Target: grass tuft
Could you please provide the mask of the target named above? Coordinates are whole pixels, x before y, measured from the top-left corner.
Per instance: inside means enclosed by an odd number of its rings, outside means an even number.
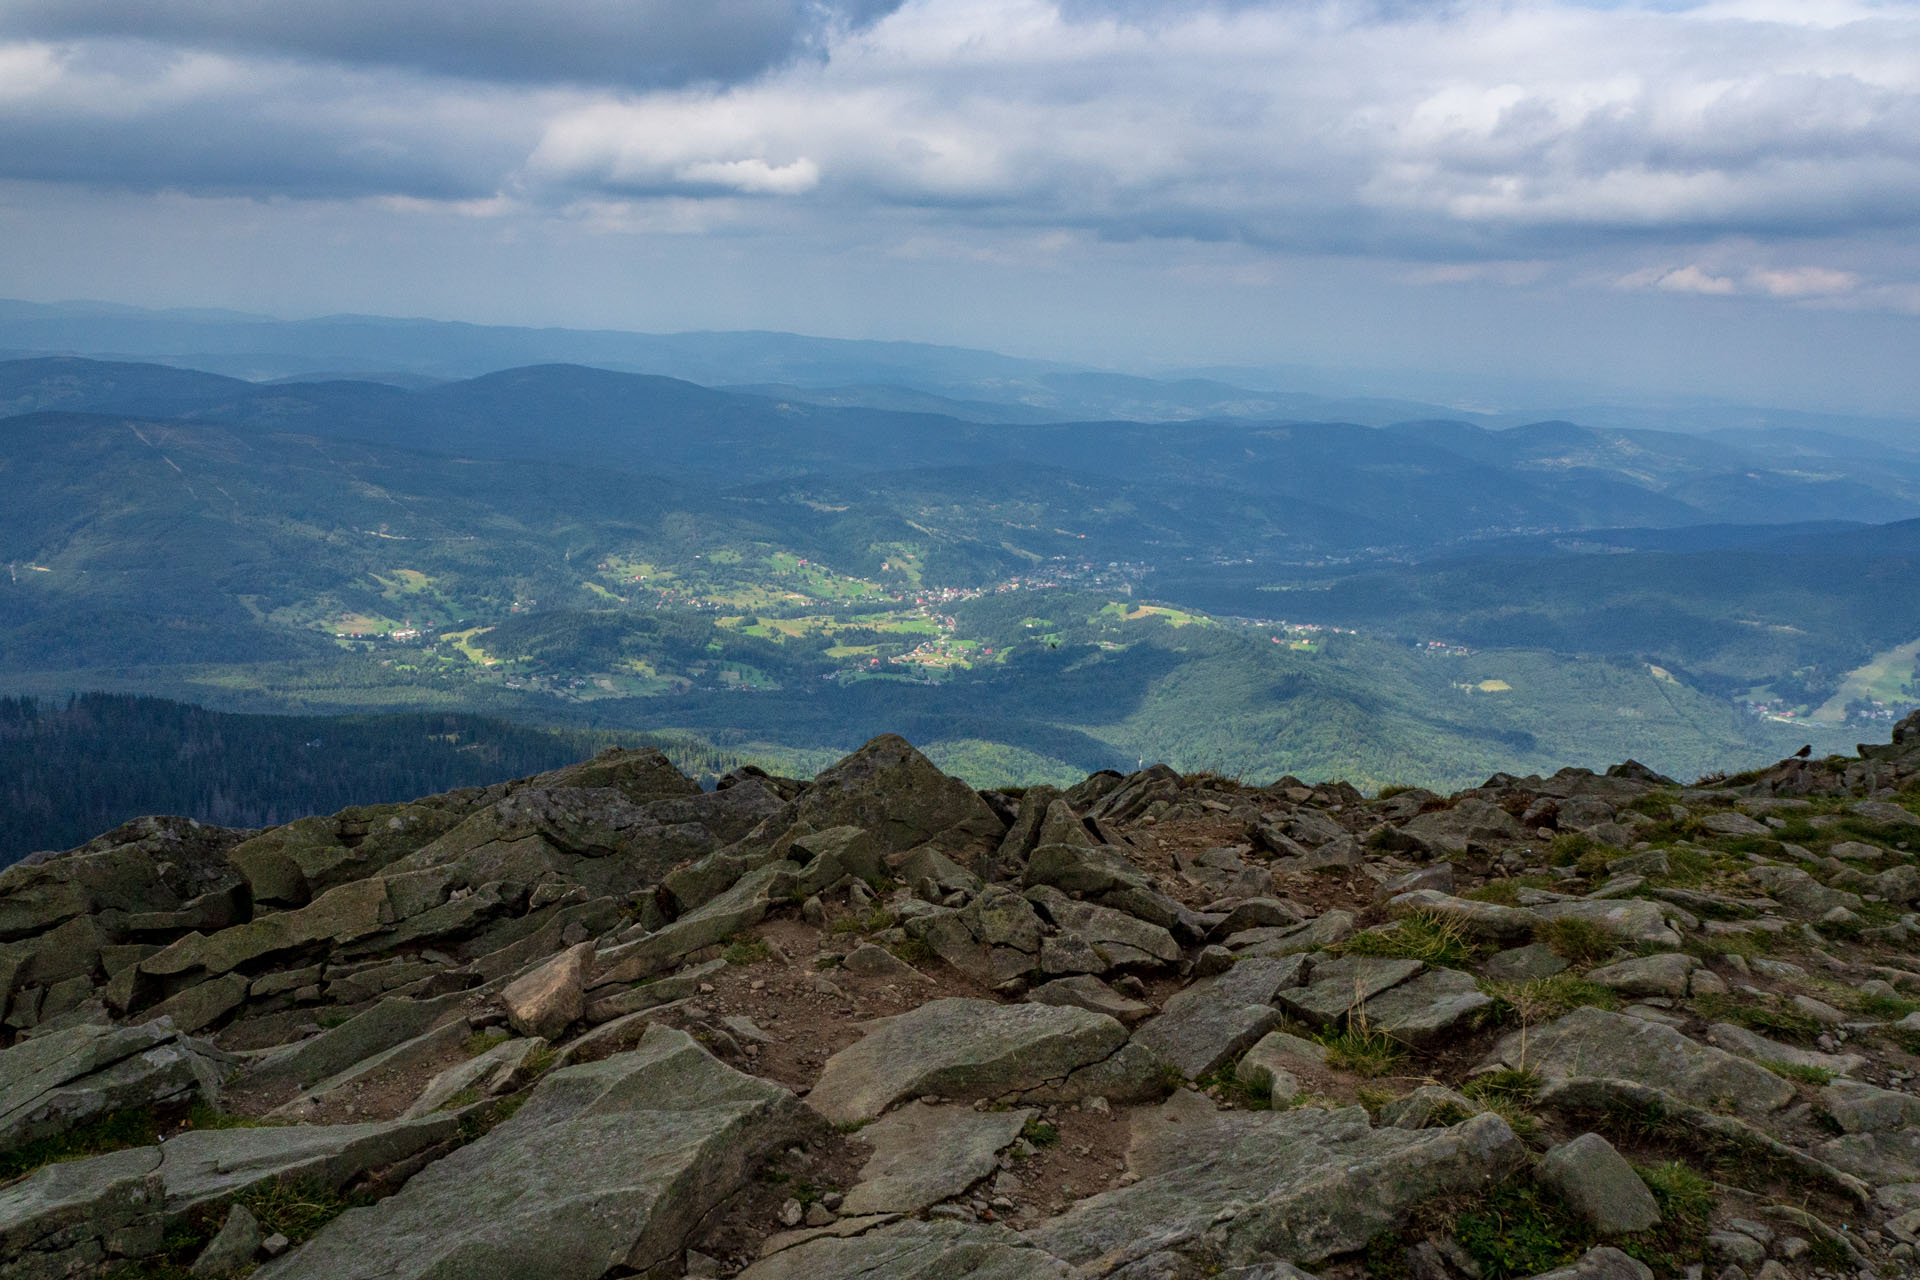
[[[1470,963],[1483,949],[1458,919],[1420,910],[1385,928],[1358,933],[1332,949],[1341,954],[1368,957],[1408,958],[1419,960],[1429,965],[1458,968]]]
[[[771,948],[764,939],[750,936],[738,936],[724,950],[721,957],[728,965],[742,967],[756,965],[771,960]]]
[[[1538,939],[1571,964],[1590,967],[1605,959],[1621,946],[1620,940],[1612,933],[1591,921],[1568,917],[1549,921],[1539,932]]]
[[[1404,1046],[1387,1034],[1354,1025],[1338,1032],[1324,1032],[1317,1039],[1327,1050],[1327,1065],[1336,1069],[1350,1070],[1364,1077],[1371,1078],[1392,1074],[1407,1057]]]

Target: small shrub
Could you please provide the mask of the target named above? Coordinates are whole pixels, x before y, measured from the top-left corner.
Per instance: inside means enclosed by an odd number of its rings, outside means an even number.
[[[1856,996],[1853,1001],[1855,1009],[1863,1015],[1890,1020],[1896,1020],[1920,1010],[1920,1002],[1902,998],[1870,993]]]
[[[1539,933],[1539,940],[1545,943],[1558,955],[1575,965],[1592,966],[1611,955],[1621,944],[1612,933],[1591,921],[1569,917],[1549,921]]]
[[[1035,1147],[1049,1147],[1059,1143],[1059,1133],[1057,1127],[1049,1123],[1035,1119],[1029,1119],[1022,1127],[1020,1136]]]
[[[495,1027],[483,1029],[467,1037],[462,1046],[463,1050],[469,1058],[480,1056],[511,1037],[505,1029]]]
[[[1229,1066],[1197,1082],[1203,1090],[1214,1093],[1245,1110],[1272,1110],[1272,1080],[1268,1075],[1251,1078],[1242,1076],[1237,1066]]]
[[[1575,1259],[1583,1250],[1588,1234],[1557,1199],[1544,1189],[1517,1178],[1494,1187],[1477,1207],[1457,1215],[1451,1228],[1455,1238],[1480,1267],[1484,1280],[1503,1280],[1550,1271]]]
[[[1578,833],[1563,833],[1554,837],[1547,851],[1546,860],[1549,865],[1559,867],[1575,866],[1584,858],[1597,852],[1606,853],[1610,847],[1602,845],[1588,836]]]
[[[749,936],[741,936],[733,940],[724,950],[721,958],[730,966],[746,967],[766,962],[771,959],[771,949],[765,939]]]
[[[1495,879],[1468,891],[1461,895],[1467,899],[1505,906],[1518,906],[1519,883],[1512,879]]]
[[[876,905],[863,911],[837,917],[828,924],[828,932],[835,934],[855,934],[868,935],[895,926],[898,922],[898,917],[886,907]]]
[[[1387,928],[1362,932],[1351,937],[1334,949],[1342,954],[1373,957],[1412,958],[1434,966],[1461,967],[1471,962],[1482,949],[1458,919],[1425,910],[1412,914]]]
[[[886,945],[899,960],[916,967],[932,963],[939,958],[931,946],[921,939],[909,937]]]
[[[1537,1099],[1542,1083],[1538,1075],[1528,1070],[1504,1068],[1475,1076],[1461,1087],[1461,1092],[1466,1096],[1482,1102],[1495,1098],[1505,1098],[1530,1103]]]

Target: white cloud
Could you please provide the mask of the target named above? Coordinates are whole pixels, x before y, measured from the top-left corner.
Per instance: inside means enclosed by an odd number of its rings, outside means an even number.
[[[0,176],[192,191],[470,201],[491,213],[568,218],[587,207],[623,210],[609,225],[653,226],[643,201],[713,201],[716,221],[801,234],[794,210],[835,234],[860,218],[884,221],[899,238],[1047,234],[1242,242],[1262,250],[1394,258],[1422,281],[1539,279],[1555,261],[1629,255],[1668,262],[1640,288],[1799,299],[1878,296],[1877,248],[1920,229],[1920,6],[1911,3],[1806,5],[1734,0],[1677,10],[1545,0],[1464,0],[1440,6],[1341,0],[1203,3],[929,0],[855,5],[805,30],[817,57],[763,57],[764,73],[648,89],[575,55],[615,11],[596,0],[564,5],[555,44],[515,71],[505,35],[529,29],[501,3],[483,6],[490,43],[455,66],[368,48],[361,0],[283,22],[248,0],[249,36],[223,39],[198,0],[174,0],[116,28],[105,0],[65,10],[49,1],[14,7],[57,35],[0,45]],[[1757,253],[1736,267],[1706,262],[1700,247],[1733,240],[1776,250],[1812,237],[1835,247],[1818,267],[1793,266],[1794,252]],[[529,87],[564,52],[568,86]],[[775,28],[794,4],[755,0]]]

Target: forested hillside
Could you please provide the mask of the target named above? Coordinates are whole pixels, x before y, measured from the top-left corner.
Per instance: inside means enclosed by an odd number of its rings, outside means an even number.
[[[633,733],[539,730],[473,715],[436,713],[381,716],[301,717],[233,715],[151,697],[88,693],[56,703],[0,696],[0,866],[36,850],[69,848],[138,815],[179,814],[228,827],[258,828],[348,806],[388,802],[459,787],[483,785],[560,767],[610,745],[658,745],[692,776],[712,775],[736,764],[739,757],[690,740]]]

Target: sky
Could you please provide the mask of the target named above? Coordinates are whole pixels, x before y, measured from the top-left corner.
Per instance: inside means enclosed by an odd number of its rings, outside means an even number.
[[[1503,387],[1544,380],[1609,394],[1694,395],[1920,417],[1920,0],[1712,0],[1706,3],[1506,0],[302,0],[0,0],[0,297],[236,308],[289,317],[345,312],[652,331],[747,328],[955,343],[1132,370],[1244,365],[1425,372],[1496,408]]]

